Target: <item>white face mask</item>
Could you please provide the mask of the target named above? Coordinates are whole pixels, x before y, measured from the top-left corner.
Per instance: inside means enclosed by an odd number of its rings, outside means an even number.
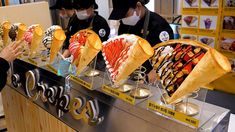
[[[137,14],[135,10],[133,14],[133,15],[122,19],[123,24],[127,25],[131,25],[132,26],[136,25],[139,20],[140,20],[140,16],[137,16]]]
[[[81,10],[83,11],[76,11],[77,18],[80,20],[84,20],[89,18],[91,16],[88,15],[86,10]]]

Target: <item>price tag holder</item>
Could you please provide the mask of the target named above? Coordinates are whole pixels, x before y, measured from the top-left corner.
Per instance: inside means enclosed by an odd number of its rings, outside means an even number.
[[[105,85],[102,86],[102,91],[103,91],[120,99],[130,104],[134,105],[136,102],[134,98],[130,96],[115,89]]]
[[[48,64],[46,67],[53,73],[56,74],[58,73],[56,69],[52,66]]]
[[[151,109],[164,115],[175,119],[179,121],[183,122],[194,127],[198,128],[199,124],[199,120],[192,117],[188,116],[184,114],[173,110],[160,105],[155,103],[151,101],[148,101],[147,108]]]
[[[92,90],[92,85],[89,83],[73,75],[72,74],[70,79],[75,82],[81,85],[90,90]]]
[[[33,65],[38,66],[38,63],[34,60],[30,58],[29,57],[26,61]]]

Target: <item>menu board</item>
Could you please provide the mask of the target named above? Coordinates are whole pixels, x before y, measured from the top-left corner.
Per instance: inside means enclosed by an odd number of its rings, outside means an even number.
[[[231,92],[235,94],[235,88],[233,85],[233,81],[231,81],[235,79],[235,0],[183,0],[182,4],[182,27],[180,31],[182,39],[187,39],[196,40],[203,43],[208,45],[218,50],[228,57],[232,67],[232,73],[221,78],[217,80],[214,86],[218,89],[225,91]],[[222,85],[216,84],[217,83],[224,84]]]
[[[222,0],[183,0],[182,19],[181,38],[186,39],[190,39],[199,41],[210,46],[214,48],[217,48],[218,40],[219,40],[218,35],[219,37],[220,23],[222,4]]]

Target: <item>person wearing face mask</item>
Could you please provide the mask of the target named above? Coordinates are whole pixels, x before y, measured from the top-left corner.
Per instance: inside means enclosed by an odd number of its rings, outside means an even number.
[[[151,45],[151,46],[155,46],[157,44],[170,39],[173,39],[173,32],[170,26],[166,20],[159,15],[155,13],[148,10],[145,6],[149,1],[150,0],[112,0],[113,4],[113,9],[110,15],[109,19],[112,20],[120,20],[120,25],[118,31],[118,35],[126,33],[133,34],[137,35],[147,40]],[[143,65],[147,70],[146,72],[147,76],[147,80],[151,83],[153,83],[156,79],[156,71],[154,71],[149,61],[146,61]]]
[[[72,17],[75,15],[75,11],[73,7],[73,1],[75,0],[57,0],[55,5],[51,6],[50,9],[52,10],[56,9],[59,10],[59,16],[63,19],[70,19],[70,21],[72,21]]]
[[[69,47],[69,41],[70,37],[80,30],[89,28],[99,35],[100,38],[102,42],[107,40],[110,33],[110,29],[108,24],[106,20],[101,16],[94,10],[98,9],[98,5],[96,4],[95,0],[57,0],[58,1],[63,1],[67,2],[70,1],[72,4],[70,6],[73,10],[73,14],[69,21],[69,23],[67,27],[66,38],[63,48],[64,50],[63,55],[64,57],[68,57],[71,55],[68,49]],[[105,70],[105,63],[103,57],[101,53],[99,53],[97,57],[97,62],[96,69],[103,71]],[[61,5],[64,6],[64,4]]]

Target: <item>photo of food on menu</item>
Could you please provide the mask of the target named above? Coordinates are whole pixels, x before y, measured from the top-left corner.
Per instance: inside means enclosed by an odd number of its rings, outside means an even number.
[[[233,7],[234,9],[235,5],[235,0],[225,0],[225,7]]]
[[[199,5],[199,0],[184,0],[183,7],[186,8],[197,8]]]
[[[221,39],[220,48],[225,51],[234,52],[235,52],[235,38],[228,38],[222,37]]]
[[[218,8],[219,4],[219,0],[202,0],[201,3],[201,8]]]
[[[231,30],[235,31],[235,16],[225,16],[223,22],[223,30]]]

